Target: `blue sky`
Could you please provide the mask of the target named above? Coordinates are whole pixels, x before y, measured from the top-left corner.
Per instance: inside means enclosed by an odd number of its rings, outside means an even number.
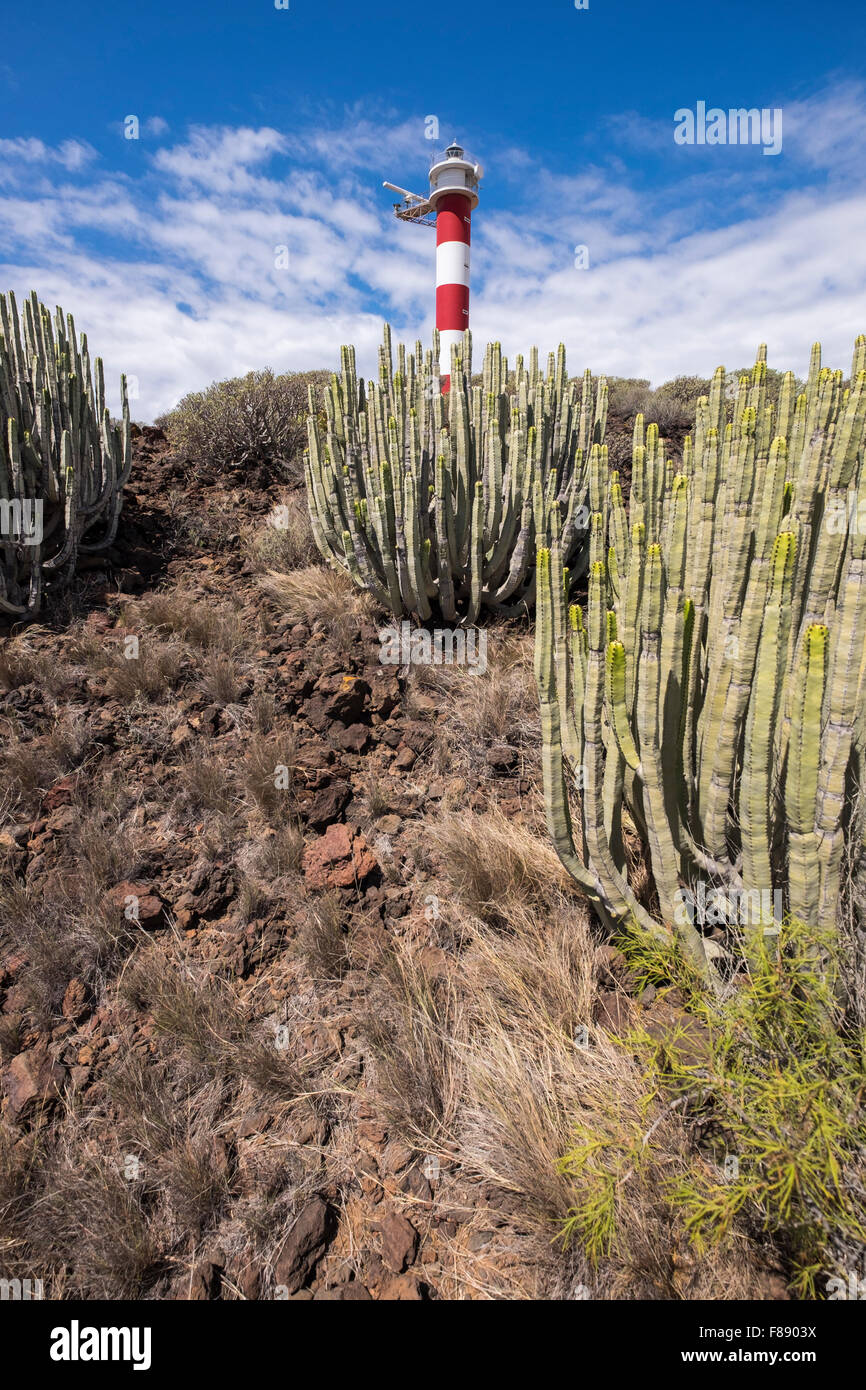
[[[662,380],[677,373],[743,365],[766,339],[772,364],[804,371],[812,339],[822,339],[828,362],[848,368],[854,335],[866,327],[866,13],[861,5],[729,1],[720,7],[615,0],[512,2],[469,0],[463,8],[382,2],[245,0],[237,3],[68,6],[53,1],[5,16],[0,84],[0,286],[64,304],[104,358],[110,382],[124,369],[138,381],[133,413],[144,421],[211,380],[267,365],[279,370],[336,364],[340,342],[355,341],[364,371],[373,365],[383,317],[408,339],[429,338],[433,308],[434,232],[396,222],[383,177],[423,192],[431,148],[457,134],[485,168],[480,204],[473,221],[472,324],[476,344],[499,337],[508,353],[566,342],[571,366]],[[682,146],[674,142],[674,112],[705,106],[782,109],[782,153],[767,156],[759,145]],[[440,141],[425,139],[429,115],[439,119]],[[139,119],[139,139],[123,135],[128,115]],[[574,265],[577,245],[588,247],[589,269]]]

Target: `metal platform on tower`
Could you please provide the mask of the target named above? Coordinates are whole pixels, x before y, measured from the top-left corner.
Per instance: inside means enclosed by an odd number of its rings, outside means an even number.
[[[393,205],[395,215],[401,220],[427,226],[435,226],[435,214],[427,197],[410,192],[386,181],[382,186],[403,194],[403,200]]]
[[[455,140],[443,151],[434,153],[430,169],[430,194],[418,195],[390,182],[384,182],[383,186],[402,195],[402,201],[393,205],[395,216],[400,220],[426,226],[436,226],[435,206],[439,197],[448,192],[457,192],[469,196],[473,209],[478,203],[477,187],[482,176],[482,168]]]

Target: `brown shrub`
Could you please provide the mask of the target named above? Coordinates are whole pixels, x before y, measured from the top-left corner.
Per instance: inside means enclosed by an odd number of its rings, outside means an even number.
[[[325,371],[296,372],[276,376],[267,368],[221,382],[215,382],[205,390],[186,394],[175,408],[155,421],[166,432],[172,449],[199,471],[247,471],[263,465],[275,478],[300,479],[301,472],[300,456],[306,435],[307,387],[323,387],[329,378]]]

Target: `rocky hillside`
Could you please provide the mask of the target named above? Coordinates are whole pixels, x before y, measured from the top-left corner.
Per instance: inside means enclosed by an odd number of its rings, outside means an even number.
[[[555,1239],[575,1199],[574,1179],[556,1167],[575,1123],[642,1125],[675,1174],[694,1138],[670,1106],[643,1114],[639,1067],[617,1038],[636,1021],[700,1058],[705,1039],[674,991],[643,986],[591,923],[546,841],[540,802],[539,736],[528,626],[490,627],[486,670],[382,665],[377,613],[313,558],[301,500],[258,475],[231,489],[172,460],[159,430],[140,433],[119,538],[36,627],[4,632],[0,649],[0,1069],[0,1274],[43,1279],[48,1297],[375,1299],[784,1297],[784,1271],[772,1247],[737,1236],[700,1259],[650,1181],[624,1176],[625,1236],[597,1253]]]

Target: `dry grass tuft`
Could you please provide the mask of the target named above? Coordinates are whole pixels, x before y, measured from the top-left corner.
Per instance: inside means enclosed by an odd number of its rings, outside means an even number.
[[[57,779],[82,765],[94,744],[90,722],[80,709],[68,708],[58,713],[47,733],[37,739],[24,738],[14,725],[7,723],[0,752],[0,774],[5,788],[4,801],[10,815],[35,812],[43,795]]]
[[[549,903],[558,891],[570,889],[570,882],[555,852],[545,840],[534,834],[521,822],[506,816],[495,807],[482,814],[473,812],[453,813],[438,820],[425,822],[421,833],[425,844],[441,857],[444,873],[454,892],[470,912],[489,920],[498,920],[506,906],[523,903],[536,907]]]
[[[323,895],[307,904],[303,922],[298,934],[298,947],[310,973],[316,979],[340,979],[350,966],[344,906],[339,894],[332,892]]]
[[[12,690],[34,683],[52,695],[60,695],[69,685],[75,675],[68,663],[58,657],[58,652],[50,648],[40,648],[33,639],[45,630],[31,626],[27,633],[4,641],[0,647],[0,692]]]
[[[371,821],[375,822],[389,812],[393,799],[394,791],[387,778],[368,773],[364,779],[362,789],[368,815]]]
[[[260,691],[254,694],[249,704],[249,715],[252,727],[255,733],[261,735],[269,734],[273,730],[276,719],[276,703],[272,694],[265,691]]]
[[[328,567],[313,564],[286,574],[271,570],[260,581],[264,591],[279,608],[283,609],[293,622],[306,622],[315,630],[325,632],[335,641],[345,643],[355,639],[362,624],[372,619],[377,607],[369,594],[357,588],[347,576]]]
[[[266,915],[270,904],[270,895],[266,888],[260,881],[242,872],[239,875],[238,890],[236,903],[240,922],[246,925],[257,919]]]
[[[212,599],[181,589],[146,595],[126,612],[124,616],[156,629],[175,634],[183,641],[202,651],[235,655],[243,648],[248,635],[241,610],[233,605],[216,603]]]
[[[375,1097],[392,1128],[410,1142],[422,1148],[434,1147],[454,1125],[461,1099],[459,1046],[463,1036],[463,1008],[448,976],[434,975],[410,947],[398,946],[379,961],[379,973],[370,990],[362,1028],[373,1064]]]
[[[533,643],[530,635],[515,633],[502,626],[493,625],[486,629],[487,667],[484,674],[474,674],[470,668],[459,666],[412,666],[407,688],[407,709],[414,714],[413,693],[436,694],[439,707],[447,716],[438,726],[437,744],[432,759],[440,776],[465,770],[484,779],[490,775],[485,759],[489,750],[510,745],[518,751],[516,765],[523,775],[534,775],[539,766],[540,726],[537,692],[533,671]]]
[[[134,878],[141,867],[142,835],[130,824],[130,812],[134,809],[135,801],[129,790],[109,775],[95,781],[88,789],[69,834],[69,845],[75,860],[77,877],[91,899],[124,878]]]
[[[202,750],[196,749],[181,763],[177,773],[178,793],[180,807],[194,812],[219,811],[230,814],[235,806],[237,795],[236,784],[230,768],[221,760]]]
[[[142,638],[140,642],[137,657],[127,657],[121,652],[106,648],[99,666],[105,675],[106,687],[111,696],[124,700],[145,696],[151,700],[166,696],[178,680],[183,670],[183,655],[175,645]]]
[[[437,1150],[460,1174],[451,1198],[468,1204],[474,1214],[448,1246],[451,1297],[560,1299],[580,1296],[659,1299],[760,1296],[767,1286],[759,1255],[736,1236],[699,1258],[691,1246],[682,1215],[666,1199],[667,1183],[686,1173],[690,1139],[677,1112],[647,1099],[646,1078],[631,1051],[594,1022],[596,944],[590,917],[548,845],[520,824],[492,811],[451,816],[425,823],[421,832],[434,853],[442,913],[431,926],[447,954],[434,980],[420,964],[430,956],[407,938],[375,980],[373,1022],[365,1024],[374,1061],[371,1086],[378,1105],[411,1144]],[[582,1211],[590,1188],[563,1160],[574,1150],[576,1132],[652,1148],[654,1162],[619,1172],[602,1210]],[[576,1211],[593,1240],[564,1243],[564,1231]],[[471,1231],[492,1225],[497,1229],[481,1254],[470,1244]],[[481,1193],[496,1211],[485,1212]]]
[[[204,694],[210,702],[221,707],[233,704],[239,699],[242,685],[236,662],[233,658],[223,652],[211,652],[205,657],[202,674],[199,684]]]
[[[90,1298],[165,1297],[167,1278],[196,1251],[199,1242],[225,1216],[232,1193],[233,1168],[228,1151],[216,1133],[225,1100],[225,1086],[170,1071],[159,1059],[147,1061],[134,1051],[120,1054],[100,1089],[113,1121],[108,1144],[98,1111],[78,1111],[68,1105],[53,1129],[53,1147],[37,1175],[41,1191],[22,1240],[31,1268],[51,1271],[50,1295]]]
[[[286,1102],[303,1091],[301,1069],[272,1042],[253,1034],[230,983],[208,972],[194,970],[176,948],[160,949],[154,946],[137,954],[123,974],[121,985],[125,999],[136,1007],[150,1012],[156,1030],[171,1050],[181,1054],[216,1084],[225,1085],[246,1081],[256,1090]]]
[[[37,888],[17,881],[0,885],[0,939],[6,949],[20,952],[27,958],[19,977],[28,1006],[41,1026],[48,1027],[60,1020],[63,997],[71,980],[77,977],[96,998],[139,938],[134,924],[120,925],[100,913],[97,895],[90,883],[80,880],[66,885],[59,876]]]
[[[248,800],[271,826],[283,825],[292,817],[294,810],[294,786],[297,752],[297,739],[292,730],[273,734],[254,734],[249,741],[240,771],[240,780]]]
[[[314,542],[304,493],[292,491],[273,510],[265,524],[245,533],[243,538],[247,554],[261,573],[276,570],[284,572],[316,564],[318,553]]]
[[[263,882],[272,896],[280,890],[281,880],[292,881],[301,868],[304,845],[303,833],[298,825],[284,824],[257,838],[243,853],[243,866],[248,873]]]
[[[45,1191],[33,1211],[27,1240],[43,1266],[64,1270],[62,1277],[66,1296],[112,1299],[140,1297],[152,1288],[166,1267],[164,1253],[148,1216],[150,1198],[145,1184],[128,1181],[114,1161],[93,1143],[75,1142],[73,1128],[44,1176]]]
[[[592,1022],[594,946],[585,910],[562,901],[545,916],[524,906],[507,910],[507,929],[495,929],[477,921],[468,928],[462,961],[461,988],[466,994],[471,1030],[471,1042],[455,1044],[463,1062],[463,1093],[452,1145],[463,1168],[512,1198],[509,1230],[521,1237],[522,1259],[510,1273],[515,1289],[534,1288],[536,1298],[573,1297],[577,1285],[604,1299],[660,1298],[753,1297],[762,1286],[760,1262],[735,1238],[699,1259],[690,1245],[684,1221],[665,1199],[668,1183],[687,1170],[689,1138],[676,1112],[658,1105],[647,1108],[645,1080],[629,1049]],[[599,1138],[614,1136],[638,1148],[651,1145],[654,1163],[624,1167],[606,1195],[610,1208],[583,1214],[599,1243],[562,1246],[563,1223],[585,1200],[580,1178],[562,1167],[577,1128]],[[466,1278],[477,1286],[480,1267],[466,1256]],[[501,1268],[489,1286],[490,1296],[500,1296]]]

